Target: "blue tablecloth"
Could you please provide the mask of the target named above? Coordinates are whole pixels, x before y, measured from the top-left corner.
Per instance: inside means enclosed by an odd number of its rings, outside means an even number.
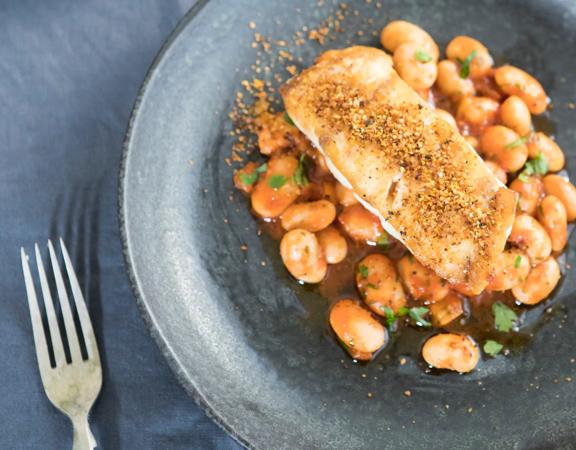
[[[71,447],[72,431],[67,419],[50,404],[42,389],[36,363],[19,256],[20,245],[31,249],[35,240],[44,244],[49,237],[63,236],[77,266],[99,342],[105,382],[100,396],[94,407],[91,422],[100,447],[107,449],[235,449],[241,447],[216,426],[189,398],[173,376],[140,317],[129,286],[122,257],[117,216],[117,176],[125,128],[141,81],[161,44],[194,0],[43,0],[5,0],[0,2],[0,380],[0,449],[62,449]]]

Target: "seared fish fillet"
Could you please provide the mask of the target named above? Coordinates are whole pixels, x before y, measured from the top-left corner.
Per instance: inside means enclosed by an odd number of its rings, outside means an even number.
[[[326,158],[329,168],[338,180],[353,191],[364,206],[379,216],[385,230],[406,245],[416,258],[450,283],[463,284],[473,292],[479,292],[484,288],[496,258],[503,250],[515,216],[516,194],[501,184],[482,160],[463,138],[455,127],[437,116],[433,109],[394,72],[391,58],[381,50],[358,46],[340,50],[329,51],[320,56],[314,65],[286,83],[281,90],[286,110],[293,121]]]

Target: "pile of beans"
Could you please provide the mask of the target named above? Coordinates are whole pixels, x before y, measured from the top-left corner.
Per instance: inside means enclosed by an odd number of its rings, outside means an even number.
[[[511,292],[518,304],[535,305],[550,296],[561,276],[557,258],[567,244],[567,223],[576,219],[576,188],[558,172],[565,168],[564,152],[551,137],[534,129],[531,116],[541,114],[547,109],[549,100],[543,87],[535,78],[520,68],[508,65],[496,67],[487,48],[473,37],[457,36],[445,48],[446,59],[440,60],[440,50],[430,35],[416,25],[403,21],[388,23],[381,33],[381,45],[393,55],[394,66],[401,78],[421,95],[442,118],[458,128],[467,141],[481,156],[500,181],[519,194],[517,215],[506,247],[486,287],[486,292]],[[265,221],[277,223],[281,229],[280,253],[285,266],[293,277],[303,283],[321,283],[330,267],[344,261],[352,244],[361,243],[374,247],[389,244],[395,240],[386,234],[378,218],[361,205],[352,192],[339,183],[330,173],[323,158],[284,113],[264,112],[259,118],[258,144],[261,153],[269,157],[265,164],[250,162],[235,173],[234,180],[237,188],[249,195],[254,214]],[[408,305],[425,306],[421,311],[438,331],[463,315],[465,298],[471,294],[461,286],[451,286],[405,251],[399,259],[377,252],[369,254],[356,262],[355,283],[361,300],[350,298],[339,299],[330,309],[329,322],[340,343],[356,360],[369,360],[386,345],[390,329],[399,318],[409,324],[407,317]],[[467,372],[476,367],[480,357],[479,345],[467,334],[441,331],[425,341],[422,350],[423,359],[432,367]],[[417,327],[427,320],[411,322]]]

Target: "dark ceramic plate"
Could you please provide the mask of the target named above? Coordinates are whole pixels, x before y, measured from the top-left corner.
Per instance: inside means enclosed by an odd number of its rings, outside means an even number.
[[[509,1],[481,0],[460,1],[390,0],[351,2],[347,30],[324,47],[309,42],[296,47],[289,38],[305,25],[315,26],[338,6],[329,0],[320,10],[312,1],[221,1],[201,2],[188,14],[159,54],[146,79],[130,122],[121,177],[121,219],[126,257],[136,296],[152,331],[183,385],[220,425],[246,446],[262,449],[280,448],[501,449],[574,448],[576,435],[576,379],[576,327],[573,301],[576,283],[571,271],[555,295],[553,313],[540,320],[537,332],[523,349],[484,362],[470,375],[424,373],[419,358],[397,345],[367,366],[353,365],[328,333],[325,321],[327,304],[316,292],[303,289],[287,276],[277,255],[277,245],[256,235],[257,225],[250,214],[246,201],[232,192],[231,169],[224,161],[231,151],[229,112],[241,80],[252,76],[249,66],[256,58],[249,21],[254,21],[260,34],[288,40],[288,50],[308,65],[323,48],[346,46],[350,38],[357,43],[378,45],[371,32],[400,17],[420,24],[443,46],[456,34],[471,34],[486,44],[499,61],[507,60],[534,73],[545,85],[555,107],[551,115],[559,143],[568,153],[568,168],[576,167],[575,112],[566,105],[576,99],[576,3],[572,0]],[[526,314],[527,324],[537,316],[538,310]],[[397,363],[402,354],[407,354],[406,365]],[[248,244],[249,252],[241,251],[240,244]],[[571,250],[567,261],[575,260]]]

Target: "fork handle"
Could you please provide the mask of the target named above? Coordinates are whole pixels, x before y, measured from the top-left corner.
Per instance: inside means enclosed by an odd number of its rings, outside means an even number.
[[[73,450],[93,450],[97,445],[96,441],[90,429],[88,421],[88,414],[83,414],[73,418],[72,421],[74,431],[73,434]]]

